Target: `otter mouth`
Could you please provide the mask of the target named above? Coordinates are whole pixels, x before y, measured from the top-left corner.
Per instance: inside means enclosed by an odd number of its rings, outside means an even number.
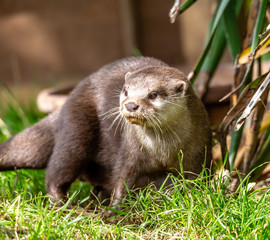
[[[141,118],[140,118],[133,116],[125,116],[126,120],[132,124],[143,125],[143,124],[145,121]]]

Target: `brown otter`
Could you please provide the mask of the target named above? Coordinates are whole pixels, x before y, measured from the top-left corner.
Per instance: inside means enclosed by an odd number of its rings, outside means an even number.
[[[88,180],[95,188],[96,193],[100,192],[103,198],[114,192],[115,205],[122,198],[126,191],[124,180],[129,188],[145,186],[150,182],[160,185],[169,173],[179,169],[179,163],[178,152],[182,151],[182,162],[184,171],[189,172],[186,176],[190,178],[195,177],[191,173],[197,174],[201,172],[203,165],[209,168],[211,157],[211,133],[206,112],[201,102],[196,96],[191,86],[182,72],[156,59],[145,57],[132,57],[117,61],[103,67],[80,83],[71,93],[63,107],[45,118],[38,123],[0,144],[0,156],[4,157],[0,163],[0,171],[23,168],[46,169],[46,184],[47,190],[54,202],[65,198],[68,190],[72,182],[79,177]]]

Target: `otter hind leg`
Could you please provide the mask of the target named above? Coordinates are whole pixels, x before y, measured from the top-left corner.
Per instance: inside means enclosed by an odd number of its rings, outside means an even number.
[[[73,136],[74,131],[68,129],[64,134],[59,134],[58,138],[55,144],[52,155],[47,166],[46,173],[46,186],[48,194],[50,195],[53,202],[57,202],[60,200],[65,200],[67,197],[67,193],[72,183],[82,175],[86,171],[87,167],[92,160],[94,153],[93,151],[89,150],[89,146],[94,145],[91,141],[86,141],[79,135]]]
[[[46,185],[47,191],[51,198],[51,201],[55,203],[61,200],[65,201],[67,197],[67,193],[72,183],[79,177],[82,170],[84,166],[85,161],[78,156],[73,155],[68,152],[61,149],[53,153],[46,170]]]

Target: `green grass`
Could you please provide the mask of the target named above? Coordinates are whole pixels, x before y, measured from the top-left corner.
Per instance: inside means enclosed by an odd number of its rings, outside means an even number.
[[[91,203],[91,211],[85,212],[77,209],[67,210],[65,206],[61,208],[50,207],[50,202],[46,193],[44,183],[44,171],[32,170],[20,170],[16,172],[0,172],[0,239],[139,239],[270,239],[270,205],[269,200],[270,194],[268,189],[253,192],[249,192],[248,181],[242,184],[236,193],[228,192],[223,182],[217,179],[205,179],[201,177],[194,181],[195,188],[186,187],[190,182],[171,177],[175,188],[158,191],[149,186],[136,192],[130,191],[116,217],[112,223],[102,218],[105,208]],[[6,131],[12,135],[21,130],[28,125],[37,121],[44,115],[38,112],[33,103],[26,107],[20,106],[21,110],[11,105],[2,110],[1,117],[6,124]],[[78,181],[73,184],[70,192],[71,200],[75,203],[79,200],[82,205],[89,204],[89,194],[92,187]],[[1,142],[7,138],[4,133],[0,132]]]

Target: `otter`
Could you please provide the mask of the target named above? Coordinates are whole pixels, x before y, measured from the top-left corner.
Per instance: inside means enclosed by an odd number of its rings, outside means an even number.
[[[194,178],[202,171],[203,167],[209,168],[211,160],[211,131],[206,111],[202,103],[194,92],[189,82],[183,73],[159,60],[147,57],[130,57],[108,64],[79,83],[71,93],[62,107],[49,115],[31,127],[0,144],[0,171],[4,171],[24,168],[29,169],[46,169],[46,189],[53,202],[58,202],[65,199],[70,186],[78,178],[88,181],[94,188],[94,192],[102,199],[108,198],[113,194],[113,205],[117,205],[126,193],[126,184],[128,188],[142,187],[152,182],[157,186],[161,185],[169,173],[176,174],[180,171],[180,160],[187,178]],[[179,161],[179,152],[182,156]]]

